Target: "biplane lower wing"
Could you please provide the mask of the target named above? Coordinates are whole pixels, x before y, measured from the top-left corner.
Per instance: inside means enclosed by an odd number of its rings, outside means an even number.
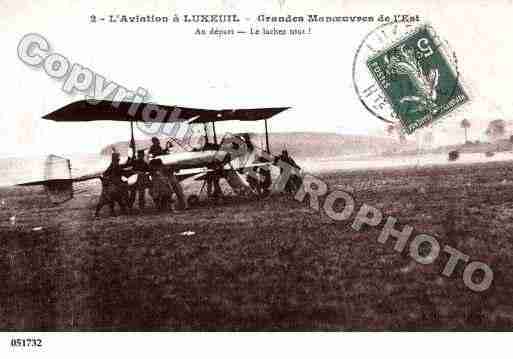
[[[207,167],[209,165],[217,161],[222,161],[226,158],[227,152],[220,150],[208,150],[206,151],[177,152],[169,154],[157,156],[156,158],[161,159],[165,166],[172,166],[178,169],[186,169]]]

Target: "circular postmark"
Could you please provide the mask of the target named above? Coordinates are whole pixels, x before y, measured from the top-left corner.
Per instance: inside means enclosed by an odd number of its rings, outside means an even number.
[[[419,128],[430,124],[451,112],[469,99],[460,82],[456,55],[451,49],[447,41],[442,40],[430,25],[415,26],[410,23],[393,22],[381,25],[367,34],[358,47],[354,58],[352,72],[353,85],[360,102],[372,115],[388,124],[398,125],[403,132],[410,134]]]

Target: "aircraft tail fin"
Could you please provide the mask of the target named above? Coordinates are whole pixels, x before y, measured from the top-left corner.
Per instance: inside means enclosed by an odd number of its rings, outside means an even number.
[[[43,185],[50,200],[53,204],[57,204],[62,203],[73,198],[73,182],[71,172],[71,164],[69,159],[54,155],[50,155],[46,158],[44,170],[44,176],[45,180]]]

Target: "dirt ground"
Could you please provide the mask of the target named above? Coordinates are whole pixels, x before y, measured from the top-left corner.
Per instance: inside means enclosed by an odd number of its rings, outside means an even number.
[[[491,329],[510,330],[513,324],[513,163],[491,163],[477,165],[325,173],[320,175],[332,189],[350,190],[358,202],[375,206],[399,219],[400,225],[410,224],[418,231],[435,235],[442,245],[447,244],[491,266],[494,272],[494,282],[486,292],[474,293],[463,285],[461,264],[450,278],[440,275],[449,255],[443,253],[432,266],[416,264],[408,255],[395,253],[392,241],[383,245],[376,241],[382,227],[355,231],[350,226],[354,217],[345,222],[335,222],[287,196],[274,196],[261,200],[234,200],[219,206],[212,205],[173,213],[158,213],[152,208],[143,213],[109,217],[107,208],[98,221],[93,218],[99,184],[61,206],[50,206],[41,188],[2,188],[0,195],[0,329],[39,330],[483,330]]]

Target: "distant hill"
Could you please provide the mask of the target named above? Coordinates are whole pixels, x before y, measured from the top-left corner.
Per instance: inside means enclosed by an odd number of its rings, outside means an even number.
[[[270,146],[273,153],[277,153],[286,148],[291,155],[298,157],[331,157],[344,155],[361,154],[379,154],[395,152],[406,149],[412,144],[402,145],[396,139],[359,135],[344,135],[332,133],[302,132],[295,132],[293,133],[273,133],[269,135]],[[115,147],[117,151],[124,155],[128,153],[129,142],[117,142],[102,149],[101,154],[108,155],[112,152],[112,147]],[[265,134],[251,134],[252,140],[257,147],[265,147]],[[136,148],[148,148],[151,144],[150,140],[136,141]],[[160,139],[163,146],[167,140],[164,137]]]
[[[447,153],[451,151],[457,150],[461,153],[476,153],[499,152],[508,152],[513,151],[513,143],[508,139],[500,139],[492,142],[484,142],[476,141],[474,142],[470,141],[464,144],[458,144],[442,146],[431,149],[428,152],[436,154]],[[417,151],[402,151],[400,155],[415,155]]]

